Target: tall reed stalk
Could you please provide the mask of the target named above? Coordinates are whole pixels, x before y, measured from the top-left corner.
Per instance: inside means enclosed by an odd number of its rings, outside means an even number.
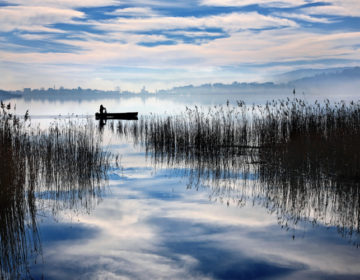
[[[144,117],[137,123],[131,124],[125,133],[124,123],[118,123],[118,132],[122,134],[136,131],[136,141],[142,143],[154,162],[169,167],[183,167],[189,180],[189,186],[207,185],[211,187],[211,197],[228,203],[232,200],[241,205],[251,198],[277,214],[281,225],[295,224],[300,220],[308,220],[312,222],[320,222],[330,226],[337,226],[342,235],[352,237],[354,232],[359,237],[360,228],[360,102],[343,102],[331,103],[328,99],[321,103],[317,101],[311,104],[294,96],[294,99],[274,100],[263,105],[247,105],[240,100],[235,107],[228,103],[224,106],[216,106],[210,109],[188,108],[184,113],[174,116],[164,116],[152,115]]]
[[[5,106],[1,101],[0,122],[0,260],[0,279],[15,279],[29,276],[28,265],[29,254],[35,256],[41,252],[41,245],[37,229],[37,217],[38,211],[51,209],[54,214],[61,209],[73,209],[78,212],[82,207],[88,211],[99,196],[110,165],[111,155],[103,151],[93,123],[89,120],[84,123],[80,123],[70,120],[66,122],[55,122],[47,129],[33,128],[28,125],[27,114],[24,120],[9,113],[10,105]]]

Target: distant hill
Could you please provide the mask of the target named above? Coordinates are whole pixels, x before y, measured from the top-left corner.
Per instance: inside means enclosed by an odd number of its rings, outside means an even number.
[[[298,86],[330,86],[334,84],[347,83],[345,84],[351,83],[360,82],[360,67],[355,67],[353,68],[339,69],[336,71],[332,71],[324,72],[314,75],[310,77],[306,77],[288,82],[291,84]]]
[[[336,68],[316,69],[301,69],[283,73],[275,76],[272,79],[277,83],[287,83],[296,80],[313,77],[317,75],[328,74],[338,73],[348,69],[354,69],[350,67],[338,67]]]
[[[356,68],[360,68],[358,67],[338,67],[336,68],[314,69],[303,69],[292,71],[277,75],[272,78],[274,82],[279,83],[290,83],[295,81],[318,76],[325,75],[337,74],[341,73],[345,71],[346,75],[346,71],[353,72],[353,71],[357,72]]]

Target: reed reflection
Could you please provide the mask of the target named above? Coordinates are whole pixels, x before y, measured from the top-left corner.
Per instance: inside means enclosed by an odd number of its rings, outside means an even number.
[[[59,210],[68,209],[75,211],[90,211],[101,197],[101,193],[110,163],[111,155],[102,150],[93,123],[89,121],[80,125],[75,121],[54,122],[47,130],[33,129],[29,126],[27,114],[24,120],[17,118],[9,113],[10,105],[6,106],[2,103],[0,115],[0,205],[0,275],[1,279],[13,279],[30,277],[29,264],[29,259],[37,257],[41,252],[41,241],[39,237],[37,226],[37,215],[42,211],[57,214]]]
[[[132,134],[136,142],[143,143],[148,154],[155,164],[182,170],[189,179],[189,187],[211,186],[211,199],[223,201],[228,204],[234,202],[240,205],[249,201],[260,204],[277,214],[281,226],[288,227],[302,221],[319,222],[328,226],[336,226],[341,234],[347,237],[358,246],[360,229],[359,225],[360,203],[359,197],[360,155],[360,103],[348,103],[342,102],[332,104],[328,101],[311,104],[295,98],[269,102],[262,106],[248,106],[242,101],[235,107],[229,105],[211,108],[205,111],[196,107],[176,116],[160,116],[152,115],[141,119],[138,123],[130,124],[120,122],[116,125],[118,133],[122,135]]]

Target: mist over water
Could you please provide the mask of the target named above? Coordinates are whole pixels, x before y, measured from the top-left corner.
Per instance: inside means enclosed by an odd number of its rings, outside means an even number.
[[[90,94],[74,93],[70,94],[54,93],[31,94],[24,93],[21,98],[0,98],[17,106],[15,111],[19,116],[24,115],[29,108],[33,118],[59,117],[74,116],[93,116],[94,112],[98,111],[101,103],[105,105],[109,112],[121,112],[136,111],[143,115],[149,115],[150,113],[161,114],[167,114],[182,113],[187,107],[202,106],[206,107],[225,104],[227,100],[234,105],[239,101],[244,101],[248,104],[263,104],[270,100],[285,99],[290,96],[295,89],[298,98],[312,102],[316,100],[321,102],[327,99],[334,101],[355,101],[359,100],[358,89],[360,85],[358,77],[352,79],[348,78],[344,80],[336,79],[336,75],[328,78],[325,81],[320,78],[311,78],[311,83],[298,80],[286,84],[258,85],[248,84],[242,87],[238,84],[234,86],[228,85],[220,87],[215,84],[207,84],[202,86],[186,87],[164,91],[164,93],[128,94],[105,94],[107,93]]]

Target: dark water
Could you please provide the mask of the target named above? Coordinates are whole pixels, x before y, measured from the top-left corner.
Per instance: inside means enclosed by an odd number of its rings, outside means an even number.
[[[316,174],[310,174],[296,162],[288,173],[280,172],[285,158],[273,158],[279,164],[261,165],[264,158],[250,158],[247,154],[223,156],[215,159],[205,154],[172,153],[167,150],[144,145],[134,139],[132,133],[126,134],[117,132],[116,124],[107,123],[99,136],[105,149],[120,156],[120,165],[112,160],[107,183],[100,181],[85,182],[76,180],[80,174],[67,169],[60,181],[48,180],[34,192],[15,193],[9,207],[2,207],[1,234],[1,262],[4,277],[59,279],[308,279],[358,279],[360,275],[359,256],[359,185],[353,182],[324,179]],[[25,106],[32,108],[46,107],[42,115],[75,113],[87,115],[92,113],[99,102],[83,101],[78,107],[73,101],[58,103],[49,102],[45,105],[37,101],[18,101],[18,112]],[[152,99],[148,101],[136,99],[124,101],[108,101],[108,108],[117,108],[124,103],[127,107],[176,110],[189,104]],[[42,127],[47,127],[52,120],[45,118],[31,120],[34,127],[40,122]],[[2,206],[9,202],[9,197],[2,192],[1,196]],[[6,174],[8,166],[3,161],[1,171]],[[12,210],[14,219],[9,220],[8,208]],[[12,274],[8,271],[4,264],[9,264]]]

